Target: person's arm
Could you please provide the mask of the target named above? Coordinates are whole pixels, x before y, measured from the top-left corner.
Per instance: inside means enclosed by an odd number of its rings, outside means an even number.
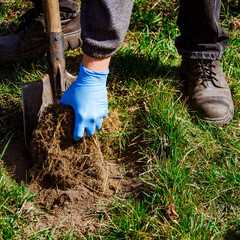
[[[96,59],[84,54],[82,62],[77,79],[68,89],[65,93],[60,101],[63,104],[72,106],[75,112],[75,126],[74,130],[73,139],[76,141],[80,140],[83,137],[85,129],[88,137],[89,136],[93,135],[96,129],[98,130],[102,127],[103,118],[107,117],[108,111],[107,89],[106,88],[107,77],[109,72],[108,67],[109,67],[110,57],[101,59]]]
[[[89,136],[93,135],[96,129],[100,129],[102,124],[103,118],[107,116],[108,112],[107,90],[106,87],[107,78],[109,71],[108,69],[111,56],[116,52],[118,47],[122,44],[129,24],[133,2],[133,0],[97,0],[81,0],[81,27],[82,49],[84,53],[77,80],[73,83],[65,93],[60,102],[73,107],[75,112],[75,127],[73,137],[76,141],[81,139],[85,130]]]
[[[83,54],[82,65],[89,70],[99,72],[103,71],[107,71],[109,67],[111,57],[103,58],[95,58],[91,57],[86,54]]]

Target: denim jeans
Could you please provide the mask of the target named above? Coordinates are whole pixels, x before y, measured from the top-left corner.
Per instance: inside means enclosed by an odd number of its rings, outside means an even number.
[[[229,40],[229,35],[228,31],[222,29],[219,23],[220,10],[221,4],[221,0],[180,0],[180,6],[178,18],[178,24],[181,34],[175,41],[179,54],[186,58],[201,59],[208,59],[215,60],[220,59],[224,51],[227,47]]]
[[[219,24],[219,19],[221,3],[221,0],[180,0],[180,5],[178,19],[178,24],[181,34],[177,37],[175,42],[179,54],[186,58],[199,59],[209,59],[213,60],[220,59],[228,44],[229,38],[229,33],[221,28]],[[83,51],[91,56],[100,58],[110,56],[114,53],[121,44],[125,35],[129,24],[132,8],[132,4],[133,0],[82,0],[81,5],[81,21],[82,29]],[[61,18],[68,18],[75,17],[79,12],[77,0],[59,0],[60,4]],[[42,4],[39,0],[31,0],[39,6]]]

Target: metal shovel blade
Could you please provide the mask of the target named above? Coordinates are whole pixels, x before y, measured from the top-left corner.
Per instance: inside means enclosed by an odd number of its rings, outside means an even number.
[[[48,74],[44,74],[43,78],[39,80],[34,82],[26,83],[22,84],[22,90],[23,112],[24,134],[26,146],[28,146],[32,133],[36,126],[43,110],[44,110],[46,106],[52,103],[53,103],[53,98],[50,81],[50,78]]]
[[[50,104],[54,104],[54,99],[51,86],[50,78],[49,74],[45,74],[40,80],[33,82],[26,83],[22,84],[22,90],[23,112],[24,134],[27,149],[31,138],[33,130],[35,129],[44,109]],[[64,75],[64,85],[63,92],[71,85],[71,83],[75,81],[76,77],[72,75],[65,70]]]

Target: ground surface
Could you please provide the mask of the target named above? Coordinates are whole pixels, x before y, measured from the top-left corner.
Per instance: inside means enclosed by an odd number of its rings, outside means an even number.
[[[45,111],[34,133],[27,151],[23,135],[13,139],[3,159],[13,177],[19,182],[28,179],[27,188],[32,194],[36,194],[36,197],[32,203],[25,206],[25,211],[31,210],[32,219],[36,218],[33,224],[37,230],[45,229],[49,226],[57,227],[63,231],[71,228],[75,229],[74,234],[83,234],[87,231],[93,232],[101,226],[99,216],[95,214],[100,211],[106,211],[108,205],[110,206],[114,195],[129,197],[139,191],[141,183],[132,173],[139,174],[133,166],[125,168],[125,172],[123,175],[123,165],[116,161],[116,155],[119,153],[114,147],[113,139],[97,137],[85,138],[79,142],[74,142],[72,138],[74,123],[74,111],[69,107],[60,104],[50,106]],[[118,111],[109,112],[108,118],[104,122],[102,129],[103,134],[110,134],[117,131],[121,128],[121,124],[118,118]],[[124,174],[130,174],[130,177],[124,179]]]
[[[175,38],[180,34],[176,23],[177,19],[178,5],[177,1],[163,0],[153,1],[135,0],[131,22],[124,44],[113,57],[107,86],[109,95],[109,113],[117,112],[121,126],[113,130],[99,131],[95,137],[93,149],[107,141],[112,143],[108,150],[101,149],[103,161],[99,161],[99,168],[108,178],[104,177],[97,188],[91,189],[99,173],[90,181],[76,174],[77,185],[72,186],[73,175],[68,175],[70,171],[64,171],[63,164],[57,164],[56,154],[68,155],[67,150],[55,145],[58,150],[51,152],[51,145],[38,154],[45,152],[47,157],[53,154],[55,160],[49,165],[51,157],[46,162],[38,160],[32,165],[27,161],[23,138],[21,83],[35,81],[43,76],[47,68],[46,54],[30,62],[8,63],[0,65],[0,140],[2,164],[0,170],[0,234],[3,239],[128,239],[134,240],[144,239],[199,239],[204,240],[212,239],[235,240],[240,238],[240,67],[240,31],[239,26],[240,16],[239,1],[223,0],[222,9],[220,18],[222,27],[230,30],[230,43],[220,62],[229,83],[234,102],[234,118],[230,125],[225,127],[211,126],[189,113],[187,103],[182,94],[182,80],[179,75],[179,67],[181,60],[174,45]],[[28,1],[18,0],[0,7],[0,34],[12,34],[20,22],[20,18],[31,5]],[[67,70],[76,76],[82,55],[81,48],[66,52]],[[107,194],[103,193],[104,181],[112,184],[108,184]],[[26,176],[26,169],[34,167],[34,174],[29,170]],[[75,163],[82,160],[75,156]],[[40,170],[44,164],[44,173]],[[80,163],[76,168],[84,166]],[[82,226],[89,226],[87,230]],[[77,221],[82,222],[76,226]]]

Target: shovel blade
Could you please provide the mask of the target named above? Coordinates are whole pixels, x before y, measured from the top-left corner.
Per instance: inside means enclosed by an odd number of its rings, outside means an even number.
[[[55,100],[52,91],[50,78],[49,74],[46,73],[40,80],[33,82],[26,83],[22,84],[22,90],[23,112],[24,134],[27,149],[31,138],[33,130],[35,129],[44,109],[50,104],[53,104]],[[72,75],[65,70],[62,79],[61,78],[63,92],[65,92],[72,83],[76,80],[76,76]]]
[[[44,76],[40,80],[33,82],[26,83],[22,84],[22,90],[23,112],[24,134],[26,146],[28,147],[29,142],[33,131],[36,127],[37,123],[40,118],[43,111],[48,105],[53,103],[53,98],[50,80],[50,78],[48,74],[44,74]]]

